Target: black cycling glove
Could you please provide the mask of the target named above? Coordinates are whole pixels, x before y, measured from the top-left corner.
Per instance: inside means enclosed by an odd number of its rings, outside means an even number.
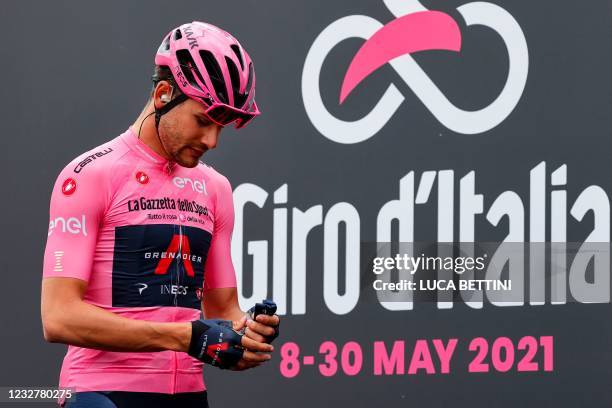
[[[211,319],[207,320],[201,319],[192,322],[192,335],[190,344],[188,354],[196,358],[205,363],[224,369],[228,369],[234,367],[242,358],[244,351],[241,345],[242,335],[237,333],[233,330],[231,321],[216,319]]]

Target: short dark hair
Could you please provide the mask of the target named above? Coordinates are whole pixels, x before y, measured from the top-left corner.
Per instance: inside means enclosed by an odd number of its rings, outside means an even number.
[[[151,97],[159,81],[168,81],[173,88],[173,96],[177,96],[177,95],[181,94],[181,90],[177,85],[175,81],[171,71],[169,67],[164,65],[155,65],[154,68],[152,77],[153,85],[151,91]]]

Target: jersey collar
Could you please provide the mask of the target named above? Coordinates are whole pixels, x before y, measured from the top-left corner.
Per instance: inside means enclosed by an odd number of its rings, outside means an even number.
[[[124,141],[130,148],[138,153],[142,157],[148,161],[164,167],[168,173],[176,166],[176,163],[168,160],[156,152],[136,136],[136,134],[130,126],[126,132],[121,136]]]

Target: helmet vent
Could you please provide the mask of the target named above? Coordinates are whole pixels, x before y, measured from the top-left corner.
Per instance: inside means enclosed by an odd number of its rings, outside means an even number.
[[[242,58],[242,54],[241,54],[239,46],[235,44],[233,44],[230,46],[236,55],[238,59],[242,70],[244,69],[244,62]]]
[[[240,92],[240,80],[238,70],[234,62],[230,58],[226,57],[225,58],[228,68],[229,73],[233,92],[234,104],[235,107],[240,108],[243,106],[246,100],[246,95],[241,93]]]
[[[162,43],[159,48],[160,53],[161,52],[165,52],[169,51],[170,47],[170,35],[167,35],[164,39]]]
[[[202,90],[196,81],[194,77],[194,71],[198,78],[202,83],[204,83],[198,71],[194,61],[189,51],[185,49],[181,49],[176,51],[176,56],[182,71],[185,78],[189,83],[191,85],[198,90]]]
[[[249,74],[246,87],[245,93],[245,97],[248,96],[249,92],[251,92],[252,88],[253,79],[254,75],[254,70],[253,65],[251,62],[249,65]]]
[[[181,29],[176,29],[174,33],[174,40],[178,40],[182,38],[182,34],[180,30]]]
[[[206,50],[200,50],[199,53],[203,61],[208,74],[211,80],[216,94],[219,100],[223,103],[228,104],[228,98],[227,93],[225,88],[225,84],[222,72],[220,66],[211,52]]]

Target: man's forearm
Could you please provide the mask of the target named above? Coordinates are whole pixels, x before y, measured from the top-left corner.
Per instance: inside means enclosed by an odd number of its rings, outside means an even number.
[[[123,351],[144,352],[170,350],[187,352],[191,336],[191,323],[166,323],[132,319],[126,318],[79,300],[75,300],[62,305],[66,309],[54,311],[51,316],[46,316],[45,327],[45,336],[49,341],[90,348],[112,351]]]
[[[242,319],[245,314],[239,307],[233,307],[235,308],[230,308],[219,313],[217,313],[213,316],[210,316],[206,315],[206,318],[220,319],[234,321],[238,321]]]
[[[202,312],[207,319],[221,319],[235,321],[240,321],[246,313],[240,309],[238,300],[237,289],[234,287],[230,287],[226,288],[208,289],[204,294],[202,304]]]

